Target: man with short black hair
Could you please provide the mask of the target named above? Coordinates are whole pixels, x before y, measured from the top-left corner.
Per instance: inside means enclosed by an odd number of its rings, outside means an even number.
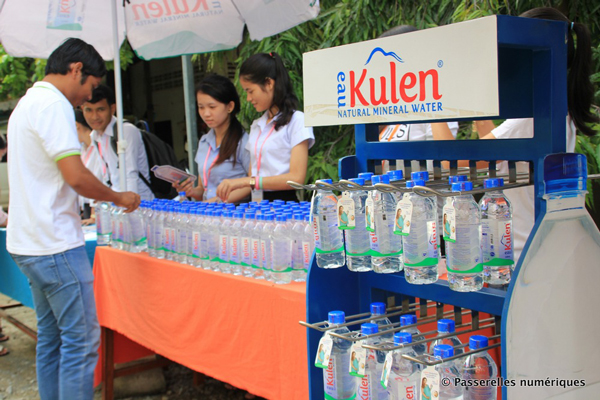
[[[70,38],[56,49],[48,59],[45,78],[30,88],[11,114],[8,125],[8,140],[12,146],[9,159],[10,209],[7,236],[7,249],[30,283],[38,324],[36,365],[39,393],[42,400],[93,400],[93,371],[97,363],[100,335],[93,290],[93,274],[86,251],[78,208],[78,195],[103,201],[112,202],[130,212],[140,205],[140,196],[131,192],[115,192],[99,181],[82,163],[73,109],[89,99],[106,71],[104,61],[93,47],[79,39]]]
[[[116,137],[116,120],[114,116],[116,109],[114,90],[105,85],[99,85],[93,92],[92,98],[83,105],[82,109],[87,123],[93,130],[91,134],[93,145],[97,146],[101,159],[106,165],[108,173],[106,184],[118,191],[122,189],[119,172],[120,168],[118,156],[114,144]],[[147,155],[140,131],[132,123],[123,123],[123,137],[127,144],[125,155],[125,164],[127,189],[139,194],[143,200],[152,200],[154,196],[149,185],[150,179]]]

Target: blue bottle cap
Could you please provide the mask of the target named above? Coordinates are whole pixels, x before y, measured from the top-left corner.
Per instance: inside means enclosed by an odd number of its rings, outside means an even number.
[[[271,213],[272,214],[267,213],[266,215],[265,213],[265,221],[273,221],[275,219],[275,215]]]
[[[256,216],[256,220],[263,221],[264,221],[264,214],[257,214]]]
[[[488,189],[493,188],[499,187],[499,182],[498,178],[490,178],[484,180],[484,188]]]
[[[373,323],[365,323],[361,325],[361,333],[365,335],[369,335],[371,334],[378,333],[379,332],[378,325]]]
[[[411,180],[407,180],[409,181],[406,181],[406,188],[413,188],[415,185],[415,181]]]
[[[429,172],[427,171],[416,171],[411,173],[411,179],[414,180],[421,180],[428,181],[429,179]]]
[[[309,222],[310,222],[310,214],[306,213],[308,214],[304,214],[304,221]]]
[[[374,302],[373,304],[372,302],[370,306],[371,314],[377,315],[380,315],[385,314],[386,310],[386,306],[384,303],[380,302]]]
[[[412,334],[408,332],[398,332],[394,334],[393,339],[394,344],[396,345],[408,343],[412,343]]]
[[[237,212],[237,211],[233,213],[233,217],[235,218],[242,219],[244,215],[244,213],[242,212]]]
[[[244,219],[252,220],[256,218],[256,214],[253,212],[248,212],[244,214]]]
[[[249,203],[251,206],[256,206],[260,203],[253,201]]]
[[[404,326],[416,324],[417,320],[417,318],[415,314],[405,314],[400,317],[401,326]]]
[[[552,193],[577,190],[582,191],[587,190],[586,178],[587,180],[587,161],[585,155],[574,153],[560,153],[546,156],[544,160],[544,170],[545,192]]]
[[[277,215],[276,217],[276,221],[281,222],[285,222],[287,221],[287,217],[284,215]]]
[[[249,207],[249,203],[241,203],[240,202],[239,207],[245,208],[248,208]]]
[[[332,179],[319,179],[321,180],[317,180],[317,182],[321,182],[329,184],[332,184]]]
[[[288,211],[283,213],[286,218],[286,219],[290,220],[293,219],[293,214],[295,214],[291,211]]]
[[[273,200],[272,203],[274,205],[281,205],[285,204],[285,201],[284,200],[276,199],[277,200]]]
[[[231,203],[226,203],[225,206],[226,209],[231,210],[235,210],[236,207],[235,204]]]
[[[436,345],[434,348],[434,356],[442,358],[442,359],[454,356],[454,349],[451,345],[443,344],[439,344],[441,345]]]
[[[390,171],[386,174],[389,176],[390,181],[396,181],[404,179],[403,172],[402,170],[393,170],[395,171]]]
[[[300,220],[300,221],[304,219],[304,215],[301,213],[294,213],[293,215],[293,219],[296,220]]]
[[[465,175],[452,175],[454,176],[449,176],[449,184],[452,184],[456,182],[466,182],[468,179],[469,178]]]
[[[473,350],[485,347],[487,347],[489,342],[487,337],[482,335],[474,335],[469,338],[469,346],[470,350]]]
[[[357,184],[361,186],[364,186],[365,180],[364,178],[352,178],[348,180],[350,181]]]
[[[332,311],[328,313],[328,322],[334,324],[341,324],[345,323],[345,313],[342,311]]]
[[[373,177],[372,175],[371,181],[373,185],[380,183],[387,184],[389,184],[390,180],[388,175],[374,175]]]
[[[372,177],[374,174],[371,172],[362,172],[364,173],[359,173],[357,177],[365,180],[366,181],[370,181]]]
[[[264,199],[266,200],[261,200],[259,204],[262,205],[268,205],[270,203],[269,200],[268,200]]]
[[[223,212],[220,210],[216,210],[214,211],[213,211],[212,215],[215,217],[221,217]]]
[[[226,218],[230,218],[232,216],[232,212],[230,211],[224,211],[222,214],[222,216]]]
[[[187,192],[180,192],[178,193],[180,197],[185,197],[186,193]]]
[[[439,319],[437,323],[438,332],[443,333],[450,333],[455,331],[455,321],[450,319]]]
[[[413,180],[414,186],[426,186],[426,181],[422,179],[415,179],[417,180]]]
[[[473,183],[471,182],[467,181],[465,182],[458,182],[452,183],[452,192],[460,192],[469,191],[473,190]]]

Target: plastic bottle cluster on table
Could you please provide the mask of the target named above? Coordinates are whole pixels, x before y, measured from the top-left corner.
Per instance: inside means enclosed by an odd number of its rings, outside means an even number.
[[[468,192],[473,190],[473,182],[466,182],[467,176],[450,176],[449,181],[454,195],[441,200],[434,196],[425,197],[413,192],[383,192],[372,188],[376,183],[389,184],[403,179],[402,171],[391,171],[384,175],[361,173],[357,178],[349,179],[359,189],[344,191],[338,199],[330,189],[319,189],[313,200],[312,226],[315,243],[317,265],[322,268],[336,268],[347,265],[348,269],[355,272],[395,273],[403,270],[407,282],[413,284],[430,284],[438,281],[438,271],[441,221],[441,235],[445,240],[449,286],[453,290],[466,292],[480,290],[485,282],[496,285],[503,285],[509,283],[514,265],[512,244],[512,206],[502,191],[503,179],[493,178],[484,180],[484,187],[488,190],[478,204]],[[429,178],[428,171],[412,172],[411,180],[406,181],[406,188],[417,186],[426,186]],[[444,201],[443,218],[438,219],[438,201]],[[331,184],[331,180],[321,180],[320,182]]]
[[[350,335],[350,331],[345,324],[345,315],[343,311],[333,311],[328,314],[328,329],[319,343],[314,365],[323,369],[324,397],[330,400],[363,399],[376,400],[431,399],[470,399],[493,400],[497,399],[497,387],[490,382],[498,377],[498,369],[492,357],[485,351],[467,354],[463,357],[453,360],[443,361],[448,358],[467,351],[456,336],[449,336],[454,330],[454,321],[445,319],[438,321],[438,334],[441,338],[431,342],[428,354],[442,362],[434,366],[428,367],[410,360],[402,356],[418,357],[426,353],[426,344],[412,344],[425,339],[416,326],[417,320],[414,314],[401,315],[401,326],[406,328],[392,334],[378,334],[382,331],[392,329],[390,320],[385,317],[385,305],[381,303],[372,303],[371,308],[373,321],[361,325],[360,336],[366,336],[362,341],[353,342],[329,335],[329,333]],[[488,347],[488,337],[480,335],[472,335],[469,341],[469,351]],[[403,346],[394,350],[385,351],[362,348],[363,345]],[[458,384],[462,380],[483,382],[488,381],[489,385],[482,384],[474,387]]]
[[[285,202],[281,200],[243,203],[236,207],[234,204],[194,202],[157,199],[151,202],[143,201],[138,210],[126,215],[121,208],[103,202],[97,203],[95,207],[97,224],[98,244],[110,244],[111,247],[135,253],[144,251],[154,258],[171,260],[199,268],[272,281],[278,284],[305,281],[314,248],[312,229],[309,223],[310,202]]]

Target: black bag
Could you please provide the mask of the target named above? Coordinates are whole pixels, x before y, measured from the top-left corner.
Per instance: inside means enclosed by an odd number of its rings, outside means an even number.
[[[156,135],[144,129],[137,127],[140,131],[146,152],[149,169],[156,165],[169,165],[178,168],[179,164],[172,147],[161,139]],[[151,190],[156,198],[160,198],[171,199],[177,196],[177,192],[170,182],[165,181],[156,177],[153,172],[149,170],[150,182],[145,178],[143,174],[138,173],[140,178]],[[112,134],[111,145],[117,155],[117,142],[116,135]]]

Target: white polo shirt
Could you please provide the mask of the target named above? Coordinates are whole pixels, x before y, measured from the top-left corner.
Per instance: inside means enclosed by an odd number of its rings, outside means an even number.
[[[65,181],[57,165],[57,161],[72,155],[80,155],[80,149],[72,106],[67,99],[58,89],[48,82],[36,82],[19,102],[10,117],[8,125],[8,140],[10,144],[10,153],[8,159],[8,175],[10,187],[10,208],[7,232],[7,249],[11,254],[37,256],[57,254],[84,245],[84,236],[82,230],[77,201],[78,195]]]
[[[305,127],[304,122],[304,114],[299,111],[295,111],[289,123],[278,130],[273,129],[276,120],[279,118],[280,114],[275,115],[274,119],[267,124],[268,112],[266,112],[259,118],[254,121],[251,127],[249,140],[246,144],[246,149],[250,152],[251,160],[252,176],[257,176],[264,177],[281,175],[290,172],[290,161],[292,148],[306,140],[310,141],[307,147],[311,148],[314,144],[315,140],[312,127]],[[258,157],[260,153],[260,172],[258,169]]]

